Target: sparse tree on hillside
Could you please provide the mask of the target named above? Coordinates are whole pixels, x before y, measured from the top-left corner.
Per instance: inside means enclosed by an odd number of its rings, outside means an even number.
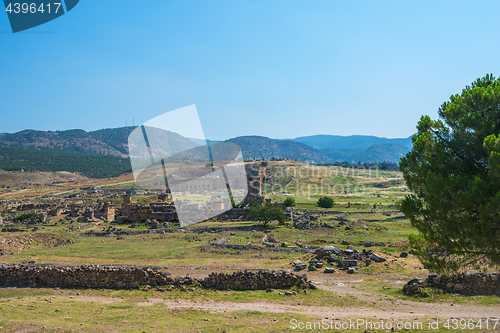
[[[296,202],[294,198],[292,197],[286,197],[283,203],[285,207],[294,207],[296,206]]]
[[[409,188],[415,194],[407,195],[401,204],[402,210],[411,221],[412,225],[420,231],[420,235],[410,235],[410,239],[425,267],[436,272],[452,272],[470,268],[475,269],[500,265],[500,81],[491,75],[487,75],[463,89],[461,93],[450,97],[450,101],[443,103],[439,110],[439,120],[433,121],[427,116],[423,116],[417,126],[418,132],[413,138],[413,149],[400,161],[400,167]]]
[[[331,208],[334,206],[334,202],[332,198],[324,196],[325,197],[321,197],[317,202],[318,207],[325,208]]]
[[[250,207],[249,218],[261,221],[265,227],[269,222],[276,220],[281,224],[284,224],[286,217],[284,213],[283,208],[279,207],[275,207],[272,203],[268,202],[260,203],[253,202]]]

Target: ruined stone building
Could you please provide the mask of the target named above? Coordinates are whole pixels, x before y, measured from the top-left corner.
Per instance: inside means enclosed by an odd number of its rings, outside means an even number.
[[[150,220],[157,220],[170,222],[171,221],[177,221],[177,215],[173,204],[162,201],[152,203],[148,206],[144,205],[140,205],[133,202],[131,194],[125,194],[123,197],[122,212],[121,216],[117,218],[118,221],[129,222],[134,222]],[[159,198],[164,198],[164,195],[160,194]]]
[[[115,205],[110,202],[105,202],[101,204],[95,209],[94,210],[94,215],[96,218],[100,218],[106,221],[114,221],[115,219],[115,214],[116,212]]]
[[[116,212],[115,205],[110,202],[101,202],[94,206],[95,207],[72,206],[69,211],[68,218],[76,218],[83,217],[87,221],[93,221],[96,219],[101,219],[107,221],[114,221]]]
[[[248,194],[245,200],[248,204],[251,200],[262,201],[265,199],[262,195],[262,183],[264,182],[266,175],[266,168],[261,165],[262,164],[257,163],[245,164],[246,170],[247,179],[248,187]]]

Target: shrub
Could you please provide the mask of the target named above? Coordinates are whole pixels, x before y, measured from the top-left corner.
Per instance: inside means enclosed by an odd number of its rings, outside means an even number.
[[[28,219],[32,217],[37,217],[37,214],[35,213],[26,213],[19,215],[14,218],[15,221],[19,221]]]
[[[294,198],[292,197],[286,197],[283,203],[285,207],[294,207],[296,206],[296,202]]]
[[[317,202],[318,207],[325,208],[331,208],[334,206],[334,202],[332,198],[324,196],[325,197],[321,197]]]

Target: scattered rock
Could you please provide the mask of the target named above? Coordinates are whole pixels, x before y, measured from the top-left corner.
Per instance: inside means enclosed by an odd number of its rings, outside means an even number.
[[[272,236],[268,236],[267,241],[270,243],[278,243],[278,242],[275,237]]]
[[[355,267],[358,266],[358,260],[342,260],[341,259],[340,264],[343,267],[341,268],[347,269],[351,267]]]
[[[328,256],[326,260],[328,261],[326,262],[337,262],[338,258],[337,255],[333,254],[329,255],[331,256]]]
[[[373,253],[370,258],[372,261],[379,262],[385,262],[386,260],[385,258]]]
[[[333,273],[336,271],[334,270],[336,269],[327,267],[324,269],[324,273]]]
[[[298,271],[303,270],[307,268],[307,265],[303,264],[299,264],[301,265],[296,265],[295,267],[295,271]]]

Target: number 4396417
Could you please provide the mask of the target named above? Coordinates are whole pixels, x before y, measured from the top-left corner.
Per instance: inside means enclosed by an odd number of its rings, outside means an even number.
[[[46,4],[42,3],[38,6],[38,5],[34,3],[28,4],[30,3],[9,3],[6,9],[7,12],[16,14],[21,13],[25,14],[27,13],[31,13],[33,14],[38,12],[42,13],[46,12],[51,13],[51,10],[57,14],[62,4],[63,3],[53,3],[51,7],[51,3]]]
[[[456,319],[449,319],[444,323],[443,327],[449,329],[455,330],[460,329],[464,330],[471,329],[497,329],[497,324],[499,324],[499,319],[495,318],[489,318],[485,320],[481,320],[481,319],[477,322],[471,319],[472,320],[460,319],[461,320]]]

